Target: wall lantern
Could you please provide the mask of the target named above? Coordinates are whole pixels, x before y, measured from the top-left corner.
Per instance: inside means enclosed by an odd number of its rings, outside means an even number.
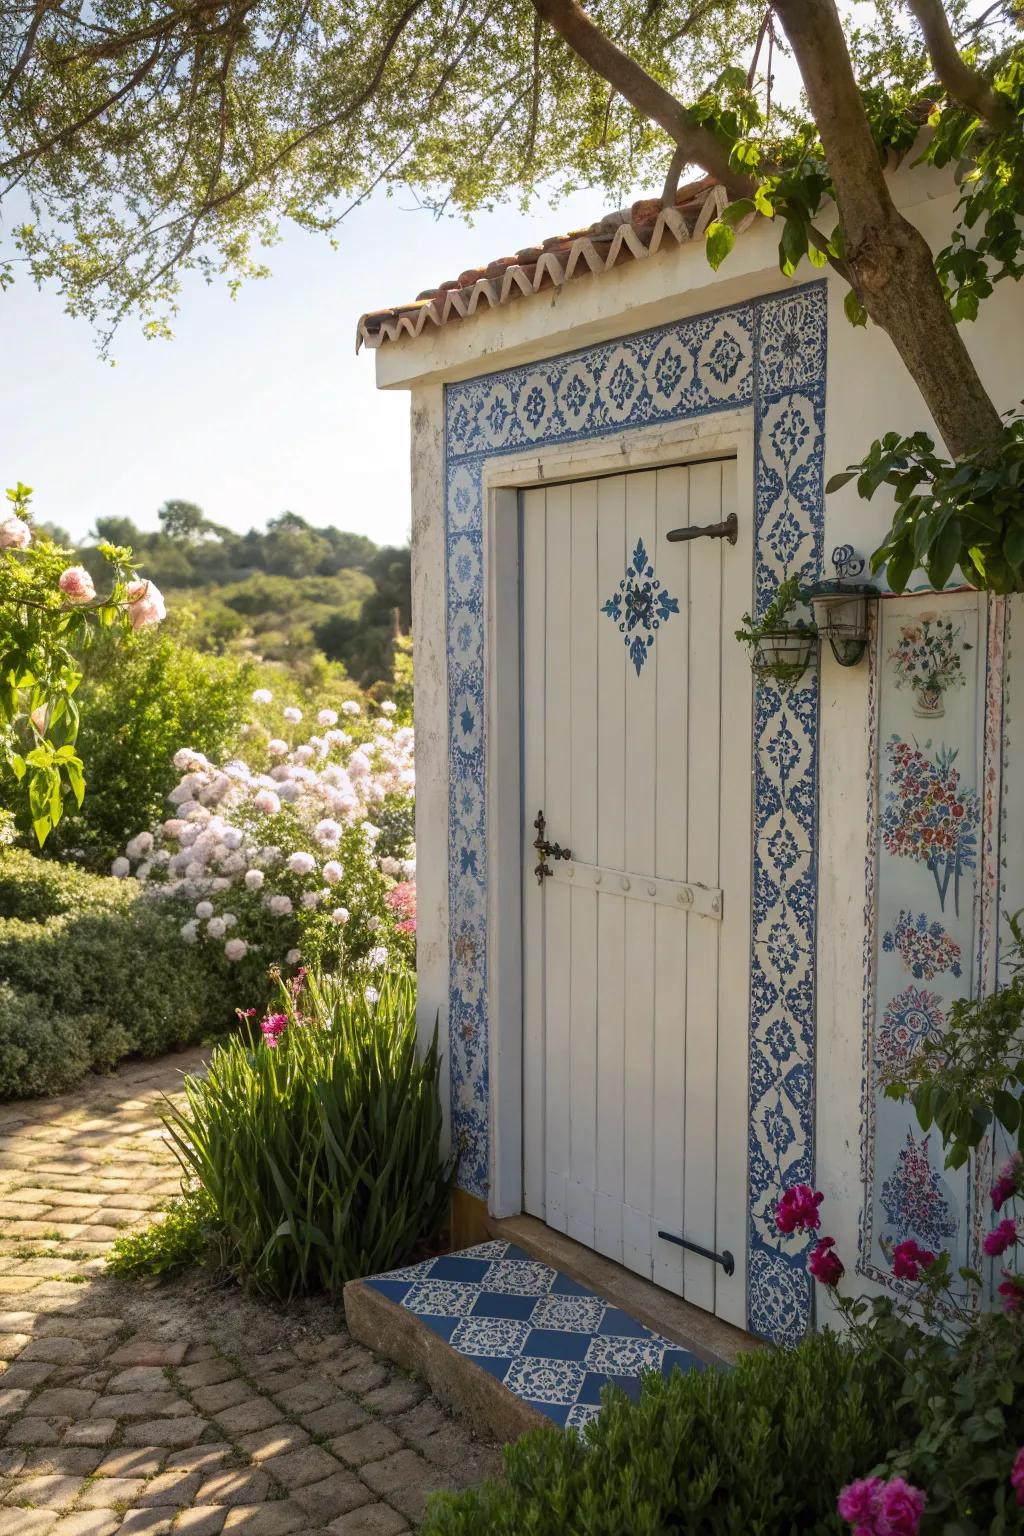
[[[865,561],[855,553],[851,545],[843,545],[833,551],[832,562],[837,574],[834,579],[817,583],[803,594],[812,606],[816,630],[822,639],[828,638],[835,659],[842,667],[856,666],[865,654],[868,642],[868,601],[879,596],[877,587],[869,583],[859,583],[855,579],[863,570]]]

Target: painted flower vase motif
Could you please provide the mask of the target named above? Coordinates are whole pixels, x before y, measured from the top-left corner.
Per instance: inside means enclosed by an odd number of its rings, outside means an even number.
[[[894,667],[896,687],[910,686],[914,694],[913,712],[918,718],[937,719],[945,715],[944,694],[949,689],[967,684],[960,653],[971,649],[969,643],[960,641],[961,627],[932,613],[921,615],[918,621],[901,626],[899,639],[887,657]]]

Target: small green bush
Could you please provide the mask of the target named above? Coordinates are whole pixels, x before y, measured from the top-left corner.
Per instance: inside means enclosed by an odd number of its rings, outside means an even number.
[[[182,914],[169,902],[164,908],[140,899],[134,882],[93,875],[25,854],[9,852],[0,857],[0,901],[4,910],[35,915],[0,917],[0,1100],[67,1091],[92,1070],[111,1070],[121,1058],[134,1053],[151,1056],[190,1044],[232,1027],[239,997],[265,995],[268,985],[256,959],[232,966],[219,948],[181,945],[179,929]]]
[[[117,1238],[106,1262],[108,1271],[123,1278],[136,1279],[148,1276],[168,1276],[203,1261],[216,1234],[216,1219],[209,1202],[202,1191],[190,1190],[171,1200],[156,1220],[142,1230]]]
[[[883,1365],[862,1378],[853,1347],[828,1332],[813,1336],[789,1353],[767,1349],[742,1356],[735,1369],[646,1378],[638,1404],[610,1388],[602,1415],[578,1434],[538,1430],[505,1450],[507,1481],[434,1498],[423,1536],[671,1536],[786,1536],[797,1531],[832,1536],[850,1532],[836,1514],[837,1491],[881,1460],[898,1434],[897,1414]]]
[[[436,1039],[422,1061],[417,1054],[414,982],[400,974],[383,982],[376,1002],[338,982],[309,980],[298,1001],[282,986],[282,1011],[264,1022],[264,1038],[249,1042],[237,1034],[215,1050],[206,1075],[186,1080],[187,1109],[168,1106],[167,1123],[185,1172],[197,1180],[208,1197],[224,1235],[229,1267],[253,1289],[282,1298],[319,1287],[334,1293],[349,1279],[407,1262],[421,1242],[435,1234],[447,1208],[453,1172],[440,1150],[442,1124]]]

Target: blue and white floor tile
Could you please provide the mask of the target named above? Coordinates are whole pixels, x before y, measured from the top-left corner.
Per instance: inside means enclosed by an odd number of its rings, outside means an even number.
[[[636,1399],[643,1371],[703,1370],[701,1359],[648,1329],[618,1307],[512,1244],[493,1240],[462,1251],[368,1279],[366,1283],[388,1299],[410,1310],[454,1349],[500,1380],[507,1388],[561,1426],[580,1427],[599,1413],[601,1389],[612,1382]]]

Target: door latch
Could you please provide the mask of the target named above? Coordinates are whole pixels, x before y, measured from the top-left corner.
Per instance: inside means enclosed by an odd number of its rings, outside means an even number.
[[[546,822],[542,809],[538,814],[533,824],[537,834],[532,846],[538,852],[538,862],[534,870],[538,884],[542,885],[545,878],[551,876],[552,872],[547,862],[548,859],[567,860],[571,859],[572,855],[570,850],[545,839]]]
[[[693,525],[671,530],[665,535],[668,542],[681,542],[690,541],[703,537],[726,539],[731,545],[735,545],[738,537],[738,521],[736,513],[731,513],[722,522],[706,525]]]

